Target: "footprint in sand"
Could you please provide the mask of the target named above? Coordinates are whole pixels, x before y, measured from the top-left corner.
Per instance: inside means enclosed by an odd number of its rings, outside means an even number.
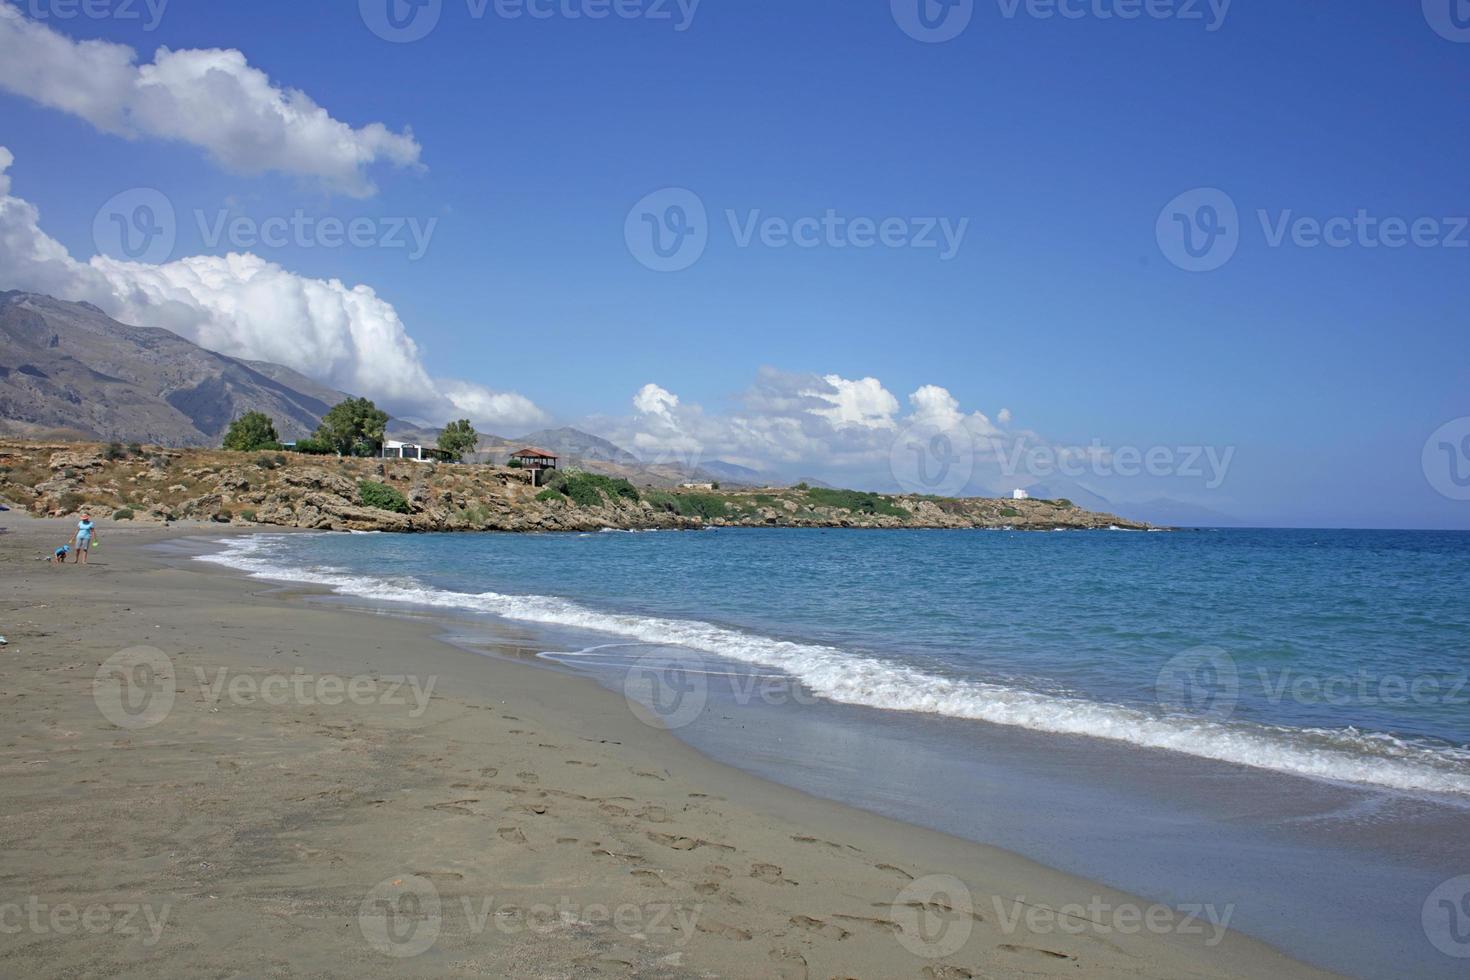
[[[860,849],[848,845],[844,845],[808,836],[798,836],[791,837],[793,841],[806,844],[818,844],[841,851],[851,851],[857,853],[861,853]]]
[[[643,778],[649,778],[664,782],[664,777],[654,772],[644,770],[630,769],[629,771],[633,774]]]
[[[666,809],[660,806],[649,805],[635,815],[641,819],[654,823],[669,823],[671,819]]]
[[[474,814],[469,805],[481,802],[477,799],[463,799],[465,800],[449,801],[424,807],[431,810],[469,814]]]
[[[693,891],[697,894],[701,896],[707,897],[715,895],[719,890],[719,885],[714,882],[702,882],[693,886]]]
[[[464,875],[456,872],[414,871],[413,876],[427,879],[433,881],[456,881],[463,880]]]
[[[1000,944],[996,948],[1002,951],[1031,958],[1037,958],[1057,960],[1066,960],[1075,961],[1077,957],[1067,954],[1043,949],[1006,944]]]
[[[646,887],[667,887],[667,882],[658,872],[645,869],[636,869],[630,873],[632,877],[636,878],[640,883]]]
[[[924,974],[926,980],[974,980],[975,974],[964,968],[941,964],[933,966],[925,967]]]
[[[524,783],[539,783],[540,778],[538,774],[530,771],[517,772],[517,778]]]
[[[891,872],[901,876],[910,881],[915,880],[914,876],[908,872],[894,865],[884,863],[874,866],[878,870]]]
[[[479,770],[480,775],[486,778],[491,779],[497,777],[499,772],[498,768],[492,767],[487,767]]]
[[[772,864],[762,863],[755,863],[749,876],[771,885],[786,885],[795,886],[799,883],[784,878],[784,870],[780,867]]]
[[[524,845],[528,843],[527,839],[519,827],[511,826],[509,827],[502,827],[497,830],[498,836],[505,841]]]
[[[808,980],[808,965],[804,957],[798,951],[787,949],[774,949],[769,951],[768,958],[773,962],[771,975],[779,980]]]
[[[807,916],[793,916],[790,920],[790,924],[798,928],[820,935],[825,938],[837,941],[841,941],[850,937],[851,933],[837,925]]]
[[[705,919],[700,919],[695,926],[698,931],[734,941],[749,941],[752,937],[751,933],[741,928],[718,922]]]
[[[834,913],[833,918],[847,922],[868,926],[876,930],[890,934],[902,934],[902,929],[898,924],[889,920],[866,917],[853,916]]]
[[[704,870],[708,874],[713,875],[721,878],[728,879],[732,877],[732,870],[726,866],[720,865],[707,865]]]

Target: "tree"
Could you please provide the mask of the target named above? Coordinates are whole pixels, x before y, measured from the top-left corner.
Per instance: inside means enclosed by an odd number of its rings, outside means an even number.
[[[335,406],[324,416],[314,436],[315,440],[328,446],[340,455],[376,455],[380,452],[389,416],[377,408],[372,401],[364,398],[350,398]]]
[[[232,423],[223,441],[223,448],[227,450],[245,452],[279,448],[278,434],[270,417],[259,411],[251,411],[246,413]]]
[[[463,459],[464,455],[475,450],[480,438],[469,420],[462,419],[448,423],[438,438],[438,447],[448,459],[458,462]]]

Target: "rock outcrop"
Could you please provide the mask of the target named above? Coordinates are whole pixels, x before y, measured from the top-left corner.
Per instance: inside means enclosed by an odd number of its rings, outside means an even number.
[[[482,531],[584,531],[606,529],[691,529],[714,527],[1121,529],[1144,530],[1148,525],[1078,509],[1066,501],[970,499],[872,495],[801,487],[690,493],[596,482],[579,494],[537,489],[526,471],[497,467],[315,457],[269,452],[250,454],[142,447],[131,453],[84,445],[0,442],[0,496],[42,515],[65,515],[89,508],[99,516],[148,521],[190,519],[312,529],[405,532]],[[382,483],[401,495],[403,512],[364,505],[362,482]]]

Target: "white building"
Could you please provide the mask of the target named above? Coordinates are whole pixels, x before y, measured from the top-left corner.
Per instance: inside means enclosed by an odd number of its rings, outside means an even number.
[[[403,459],[424,462],[435,461],[438,457],[438,450],[433,448],[391,440],[386,440],[383,445],[382,458],[389,459]]]
[[[1030,495],[1025,489],[1015,489],[1013,493],[1013,500],[1026,500],[1030,499]]]

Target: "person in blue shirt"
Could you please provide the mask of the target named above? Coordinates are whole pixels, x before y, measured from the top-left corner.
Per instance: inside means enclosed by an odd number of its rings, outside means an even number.
[[[89,548],[96,540],[95,526],[88,513],[83,513],[79,522],[77,531],[74,537],[75,553],[74,563],[87,564]]]

